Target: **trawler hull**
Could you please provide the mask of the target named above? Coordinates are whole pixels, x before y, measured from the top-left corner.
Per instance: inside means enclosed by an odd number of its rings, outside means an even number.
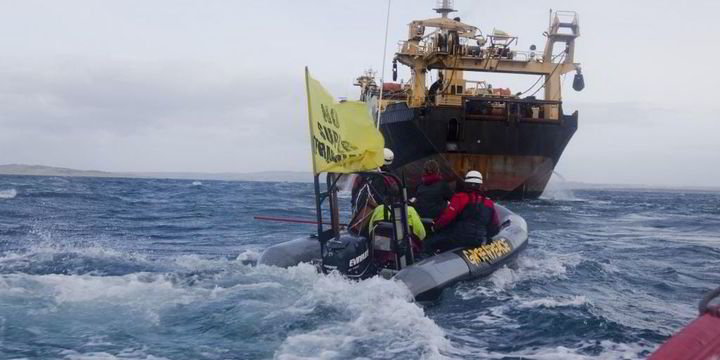
[[[578,112],[568,116],[560,115],[558,120],[550,121],[531,119],[495,119],[479,118],[468,114],[467,110],[461,107],[436,107],[410,108],[405,104],[399,103],[388,106],[381,116],[381,130],[385,138],[386,147],[392,149],[395,154],[393,169],[400,177],[404,176],[410,189],[414,189],[420,182],[424,162],[430,159],[437,160],[446,178],[458,180],[469,170],[479,170],[485,176],[485,184],[490,195],[497,199],[533,199],[541,195],[566,146],[577,128]]]

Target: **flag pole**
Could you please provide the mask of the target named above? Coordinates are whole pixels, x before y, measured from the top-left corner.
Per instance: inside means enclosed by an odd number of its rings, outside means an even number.
[[[308,127],[311,144],[310,148],[311,152],[311,159],[313,170],[314,186],[315,194],[316,212],[318,236],[321,244],[321,255],[324,248],[324,242],[322,238],[323,228],[321,201],[319,178],[319,174],[317,174],[315,160],[315,143],[312,126],[312,107],[310,87],[309,83],[310,79],[308,67],[306,65],[305,70],[306,90],[308,105]]]
[[[309,74],[309,70],[307,66],[305,66],[305,74],[306,90],[308,109],[308,124],[309,132],[311,143],[311,159],[313,170],[313,174],[316,175],[316,166],[314,156],[315,151],[314,148],[315,146],[313,137],[312,120],[312,111],[310,89],[309,83],[310,79]]]
[[[384,89],[383,90],[384,84],[385,64],[386,60],[387,44],[389,24],[390,10],[391,0],[388,0],[387,14],[386,19],[385,35],[384,44],[382,64],[382,69],[380,83],[381,81],[380,88],[380,93],[378,102],[377,107],[377,111],[378,113],[376,125],[377,129],[379,129],[381,117],[381,112],[380,110],[383,97]]]

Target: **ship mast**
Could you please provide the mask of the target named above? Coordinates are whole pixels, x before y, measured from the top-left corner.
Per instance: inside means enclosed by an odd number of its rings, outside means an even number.
[[[441,15],[442,18],[447,18],[449,13],[454,12],[456,12],[453,5],[454,1],[452,0],[438,0],[437,7],[432,10],[434,10]]]
[[[386,58],[387,46],[387,42],[389,26],[390,12],[391,0],[388,0],[387,14],[386,18],[385,33],[383,51],[382,67],[381,78],[381,89],[384,88],[384,78]],[[384,91],[381,90],[377,107],[377,113],[376,128],[379,130],[382,116],[381,106],[383,98]]]

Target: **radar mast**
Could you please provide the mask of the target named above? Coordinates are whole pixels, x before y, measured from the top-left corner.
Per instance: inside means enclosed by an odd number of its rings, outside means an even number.
[[[432,10],[434,10],[438,13],[441,14],[442,18],[447,18],[449,13],[458,11],[454,9],[454,1],[452,0],[438,0],[437,3],[437,7]]]

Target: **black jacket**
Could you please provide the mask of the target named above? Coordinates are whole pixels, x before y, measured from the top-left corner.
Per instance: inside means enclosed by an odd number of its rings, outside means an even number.
[[[444,211],[447,206],[447,204],[453,195],[447,182],[442,179],[439,175],[428,175],[423,176],[422,183],[417,187],[415,207],[419,215],[423,218],[430,218],[435,219]]]

